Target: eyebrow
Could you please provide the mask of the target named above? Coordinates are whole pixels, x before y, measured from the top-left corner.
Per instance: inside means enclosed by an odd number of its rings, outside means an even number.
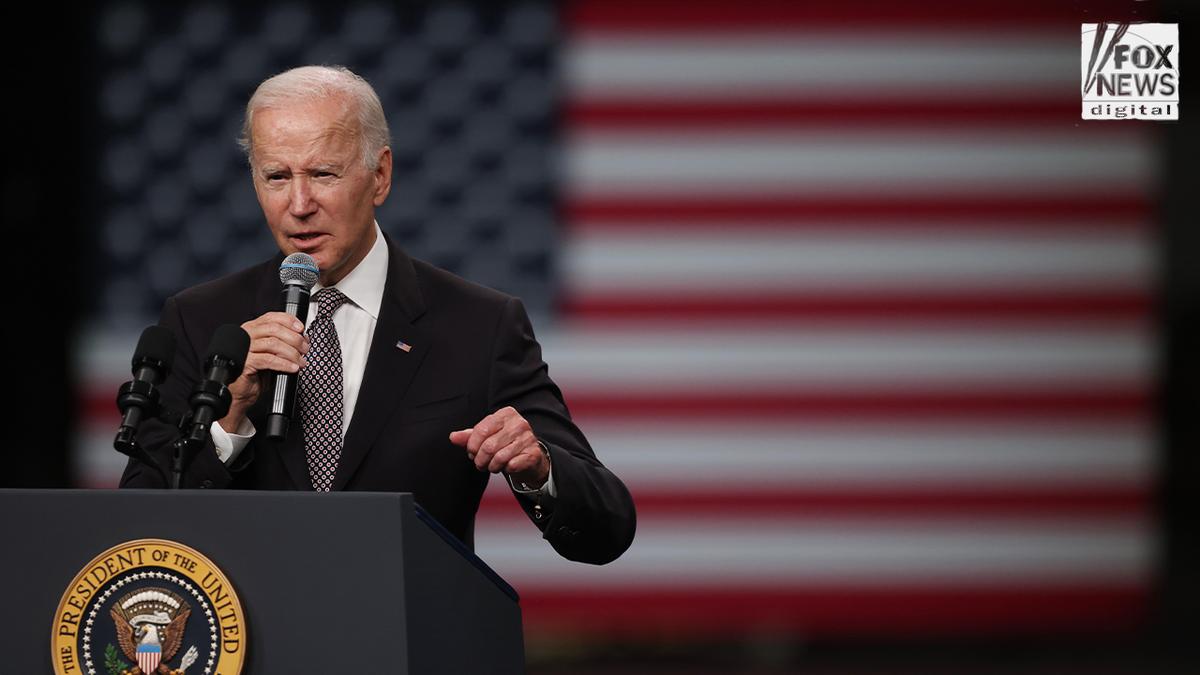
[[[341,163],[331,162],[314,166],[304,171],[306,173],[324,172],[337,173],[341,172],[345,168]],[[283,167],[272,165],[264,165],[258,168],[259,175],[264,176],[268,176],[278,173],[292,173]]]

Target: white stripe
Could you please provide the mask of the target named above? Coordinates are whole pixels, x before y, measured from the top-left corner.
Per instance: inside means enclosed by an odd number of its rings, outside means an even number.
[[[1019,424],[974,423],[936,425],[932,423],[886,424],[849,424],[770,421],[724,423],[654,421],[643,424],[592,422],[585,417],[579,420],[599,459],[637,493],[671,494],[682,491],[716,495],[780,491],[825,493],[866,489],[913,490],[969,490],[977,488],[1062,489],[1065,495],[1072,489],[1146,488],[1157,471],[1155,433],[1145,425],[1113,423],[1028,422]],[[498,494],[509,491],[504,481],[490,481],[488,489]]]
[[[80,373],[89,382],[116,383],[117,387],[121,383],[132,379],[131,361],[140,337],[140,331],[135,329],[117,330],[108,329],[100,325],[92,324],[79,331],[79,339],[73,350],[75,362],[73,366],[76,373]],[[115,400],[116,386],[111,389],[111,394],[106,393],[105,397],[112,396]]]
[[[774,521],[710,518],[702,520],[640,519],[634,546],[615,562],[600,568],[563,561],[550,547],[534,541],[536,531],[529,522],[508,527],[488,522],[476,528],[476,553],[519,591],[570,586],[673,589],[693,587],[773,587],[849,585],[859,587],[943,586],[957,584],[997,587],[1035,583],[1144,583],[1154,568],[1155,535],[1148,524],[1136,520],[1118,519],[1016,521],[977,519],[954,523],[910,521]]]
[[[1092,230],[1043,233],[958,230],[937,233],[842,230],[755,231],[740,233],[704,230],[644,231],[630,228],[612,231],[586,230],[569,236],[563,247],[562,272],[567,288],[579,295],[601,295],[611,291],[680,292],[695,296],[769,290],[811,290],[820,294],[864,290],[903,291],[1032,290],[1091,289],[1149,290],[1156,275],[1156,247],[1149,233],[1133,230]]]
[[[605,391],[631,394],[680,391],[726,395],[797,390],[899,392],[915,392],[923,388],[980,391],[992,386],[1037,387],[1039,391],[1070,391],[1092,386],[1145,387],[1150,380],[1154,351],[1152,337],[1138,331],[1034,333],[1008,332],[965,334],[901,331],[881,333],[700,331],[681,329],[630,334],[599,330],[555,332],[543,341],[545,359],[554,378],[567,393]]]
[[[1103,129],[1038,134],[1033,132],[927,133],[737,133],[656,132],[585,134],[574,137],[565,149],[566,186],[572,196],[690,194],[711,196],[785,192],[791,196],[852,194],[912,196],[916,193],[946,195],[967,191],[997,193],[1021,191],[1027,195],[1070,193],[1101,194],[1106,190],[1145,195],[1158,180],[1158,158],[1147,134]]]
[[[1062,33],[955,34],[943,32],[791,32],[784,36],[766,34],[682,36],[662,35],[584,35],[569,41],[562,55],[569,97],[580,99],[638,97],[662,99],[704,98],[728,102],[729,98],[799,96],[809,99],[836,96],[873,99],[948,94],[957,98],[1061,92],[1079,87],[1079,37]]]
[[[72,439],[73,447],[70,455],[69,470],[74,486],[92,488],[116,488],[129,458],[113,449],[113,441],[117,431],[118,419],[106,418],[102,420],[95,420],[84,429],[77,429]]]

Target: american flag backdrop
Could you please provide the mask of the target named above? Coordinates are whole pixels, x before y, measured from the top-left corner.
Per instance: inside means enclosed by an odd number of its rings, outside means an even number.
[[[713,0],[576,0],[564,3],[512,3],[511,20],[471,23],[475,5],[428,3],[437,21],[399,4],[360,4],[339,24],[326,4],[279,5],[262,21],[266,42],[243,26],[240,3],[211,3],[234,17],[222,33],[201,20],[190,48],[187,29],[109,48],[116,75],[99,88],[108,102],[167,100],[167,111],[108,105],[114,147],[141,149],[148,187],[119,194],[104,228],[118,283],[106,293],[129,334],[162,302],[137,266],[143,257],[175,279],[265,257],[271,247],[230,140],[255,79],[289,66],[326,60],[360,68],[382,93],[406,168],[379,223],[413,253],[472,277],[501,245],[535,260],[535,280],[512,277],[536,290],[542,277],[557,277],[558,315],[536,324],[550,372],[599,457],[630,486],[638,509],[638,537],[623,558],[602,568],[566,562],[541,541],[500,478],[492,479],[476,524],[476,552],[519,591],[527,637],[641,639],[998,637],[1132,633],[1149,614],[1159,565],[1158,328],[1160,138],[1155,124],[1080,120],[1080,23],[1152,20],[1153,3]],[[74,470],[81,486],[114,486],[124,461],[112,449],[116,387],[126,379],[135,337],[94,331],[80,350],[83,410]],[[533,173],[535,203],[508,204],[505,224],[478,228],[437,196],[437,180],[471,186],[468,150],[494,130],[506,150],[481,185],[521,191],[520,175]],[[559,80],[555,196],[543,196],[541,112],[551,62]],[[161,179],[161,168],[193,147],[212,150],[223,186],[189,198],[194,178]],[[180,131],[170,124],[196,113],[174,90],[225,101],[208,119]],[[463,94],[481,80],[511,80],[482,110]],[[156,184],[182,190],[171,218],[155,215]],[[555,202],[561,227],[551,256],[552,225],[526,214]],[[228,221],[233,256],[201,235]],[[485,191],[484,212],[510,198]],[[157,156],[159,135],[176,143]]]
[[[1152,505],[1156,479],[1155,358],[1157,136],[1152,125],[1079,122],[1079,11],[1068,3],[692,2],[574,2],[564,14],[562,190],[564,310],[558,330],[543,337],[547,363],[600,457],[628,483],[638,507],[638,537],[623,559],[599,569],[563,561],[530,543],[501,483],[493,482],[477,525],[479,553],[520,590],[527,633],[535,635],[693,636],[1002,636],[1130,630],[1143,620],[1153,586],[1158,542]]]

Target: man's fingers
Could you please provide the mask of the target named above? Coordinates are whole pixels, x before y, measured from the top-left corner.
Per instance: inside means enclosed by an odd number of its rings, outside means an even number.
[[[518,421],[506,425],[502,430],[485,441],[479,452],[474,458],[477,467],[482,468],[486,466],[487,470],[494,473],[504,471],[506,466],[515,458],[534,451],[541,452],[535,437],[522,418]]]
[[[309,341],[307,336],[303,334],[303,325],[297,318],[283,312],[270,312],[242,325],[251,338],[250,354],[266,357],[252,361],[248,356],[247,365],[259,370],[274,370],[282,372],[297,372],[306,362],[304,355],[309,350]]]
[[[516,474],[533,468],[542,460],[543,456],[540,446],[537,446],[536,452],[527,452],[519,454],[508,461],[500,470],[506,474]]]
[[[491,473],[514,473],[529,468],[542,453],[541,449],[532,433],[518,435],[492,455],[487,468]]]
[[[232,419],[234,428],[247,409],[254,404],[262,391],[269,386],[260,376],[266,371],[296,373],[307,363],[304,355],[309,351],[309,339],[303,332],[304,326],[295,316],[282,312],[269,312],[241,325],[251,339],[250,346],[242,373],[228,388],[232,397],[230,412],[226,419]]]
[[[286,358],[275,353],[254,351],[248,354],[244,371],[252,374],[263,371],[275,371],[293,373],[298,372],[304,362],[301,356],[297,353],[294,358]]]
[[[269,312],[257,318],[242,324],[243,329],[252,335],[263,335],[278,331],[287,331],[298,335],[303,332],[303,324],[295,317],[289,314],[281,312]]]
[[[522,429],[514,424],[507,424],[484,439],[479,446],[479,452],[490,456],[494,455],[503,448],[509,445],[522,433]]]
[[[479,471],[502,472],[511,464],[517,472],[536,463],[537,457],[512,462],[517,458],[534,450],[540,453],[540,449],[527,421],[511,407],[506,407],[486,417],[472,428],[455,431],[450,434],[451,443],[466,447],[468,457]]]
[[[473,428],[473,432],[470,440],[468,444],[468,449],[476,452],[480,451],[484,443],[504,428],[507,416],[505,412],[508,408],[489,415],[482,420]],[[489,448],[490,451],[494,451],[494,448]]]
[[[519,456],[520,447],[516,441],[502,447],[492,455],[486,466],[487,470],[492,473],[498,473],[515,457]]]

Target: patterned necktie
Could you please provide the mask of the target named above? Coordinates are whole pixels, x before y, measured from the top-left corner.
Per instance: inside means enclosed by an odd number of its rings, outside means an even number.
[[[298,394],[304,440],[311,479],[316,491],[329,491],[336,469],[342,447],[343,405],[343,367],[339,338],[332,319],[333,315],[348,300],[337,288],[320,289],[311,299],[319,303],[318,313],[309,328],[310,349],[306,355],[307,365],[299,371]]]

